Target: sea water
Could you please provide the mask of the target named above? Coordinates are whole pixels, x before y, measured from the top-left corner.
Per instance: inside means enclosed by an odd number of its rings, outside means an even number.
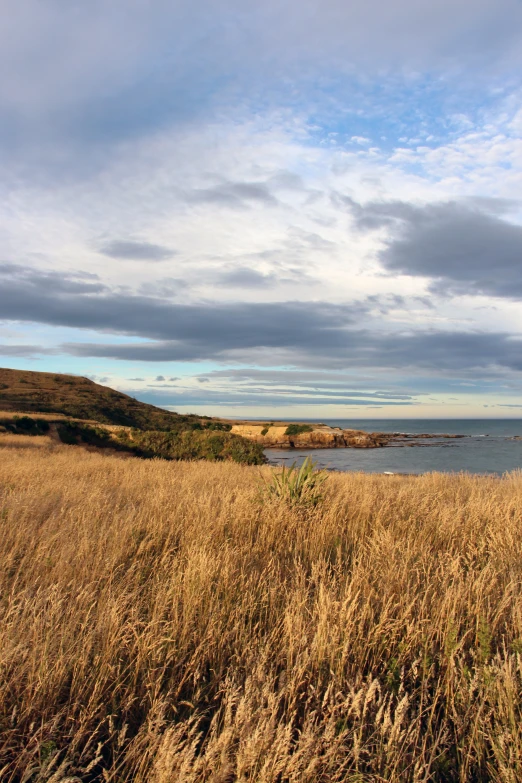
[[[355,471],[418,474],[432,471],[459,472],[463,471],[480,474],[500,474],[522,468],[522,440],[513,439],[522,435],[522,419],[504,420],[394,420],[378,419],[364,420],[334,419],[324,420],[324,424],[345,429],[357,429],[369,432],[402,433],[459,434],[465,437],[457,439],[439,439],[420,441],[406,441],[406,445],[389,446],[375,449],[297,449],[285,450],[267,449],[265,453],[272,464],[299,464],[310,455],[319,466],[340,471]]]

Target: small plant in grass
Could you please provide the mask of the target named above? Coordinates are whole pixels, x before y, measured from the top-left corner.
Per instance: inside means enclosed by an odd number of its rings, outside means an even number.
[[[274,470],[271,481],[265,481],[263,489],[265,496],[278,499],[292,506],[299,506],[316,507],[323,497],[321,488],[327,478],[327,472],[316,469],[316,463],[308,456],[299,468],[295,462],[289,467],[283,466],[282,471]]]

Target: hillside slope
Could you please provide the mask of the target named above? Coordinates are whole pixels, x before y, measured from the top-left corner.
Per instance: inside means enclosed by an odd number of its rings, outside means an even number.
[[[84,377],[60,374],[0,368],[0,410],[30,413],[35,412],[59,413],[79,419],[91,420],[106,424],[129,426],[144,430],[178,430],[198,421],[200,417],[179,415],[139,401],[127,395],[96,383]]]

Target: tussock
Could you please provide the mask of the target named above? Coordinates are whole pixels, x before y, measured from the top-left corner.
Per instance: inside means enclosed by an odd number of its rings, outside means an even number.
[[[356,474],[330,475],[322,488],[325,499],[314,509],[258,501],[259,470],[269,481],[271,469],[225,464],[127,460],[58,445],[54,448],[0,448],[0,779],[6,783],[77,780],[149,783],[261,783],[487,781],[514,783],[522,779],[522,473],[500,479],[433,474],[413,479]]]

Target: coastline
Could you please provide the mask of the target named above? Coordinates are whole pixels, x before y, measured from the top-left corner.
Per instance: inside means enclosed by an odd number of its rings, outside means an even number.
[[[466,438],[464,434],[441,433],[373,432],[357,429],[345,429],[324,424],[288,422],[273,422],[244,421],[240,422],[230,422],[232,426],[231,432],[247,439],[258,443],[267,448],[284,450],[301,449],[329,449],[333,448],[374,449],[390,447],[413,447],[434,445],[426,441],[452,440]]]

